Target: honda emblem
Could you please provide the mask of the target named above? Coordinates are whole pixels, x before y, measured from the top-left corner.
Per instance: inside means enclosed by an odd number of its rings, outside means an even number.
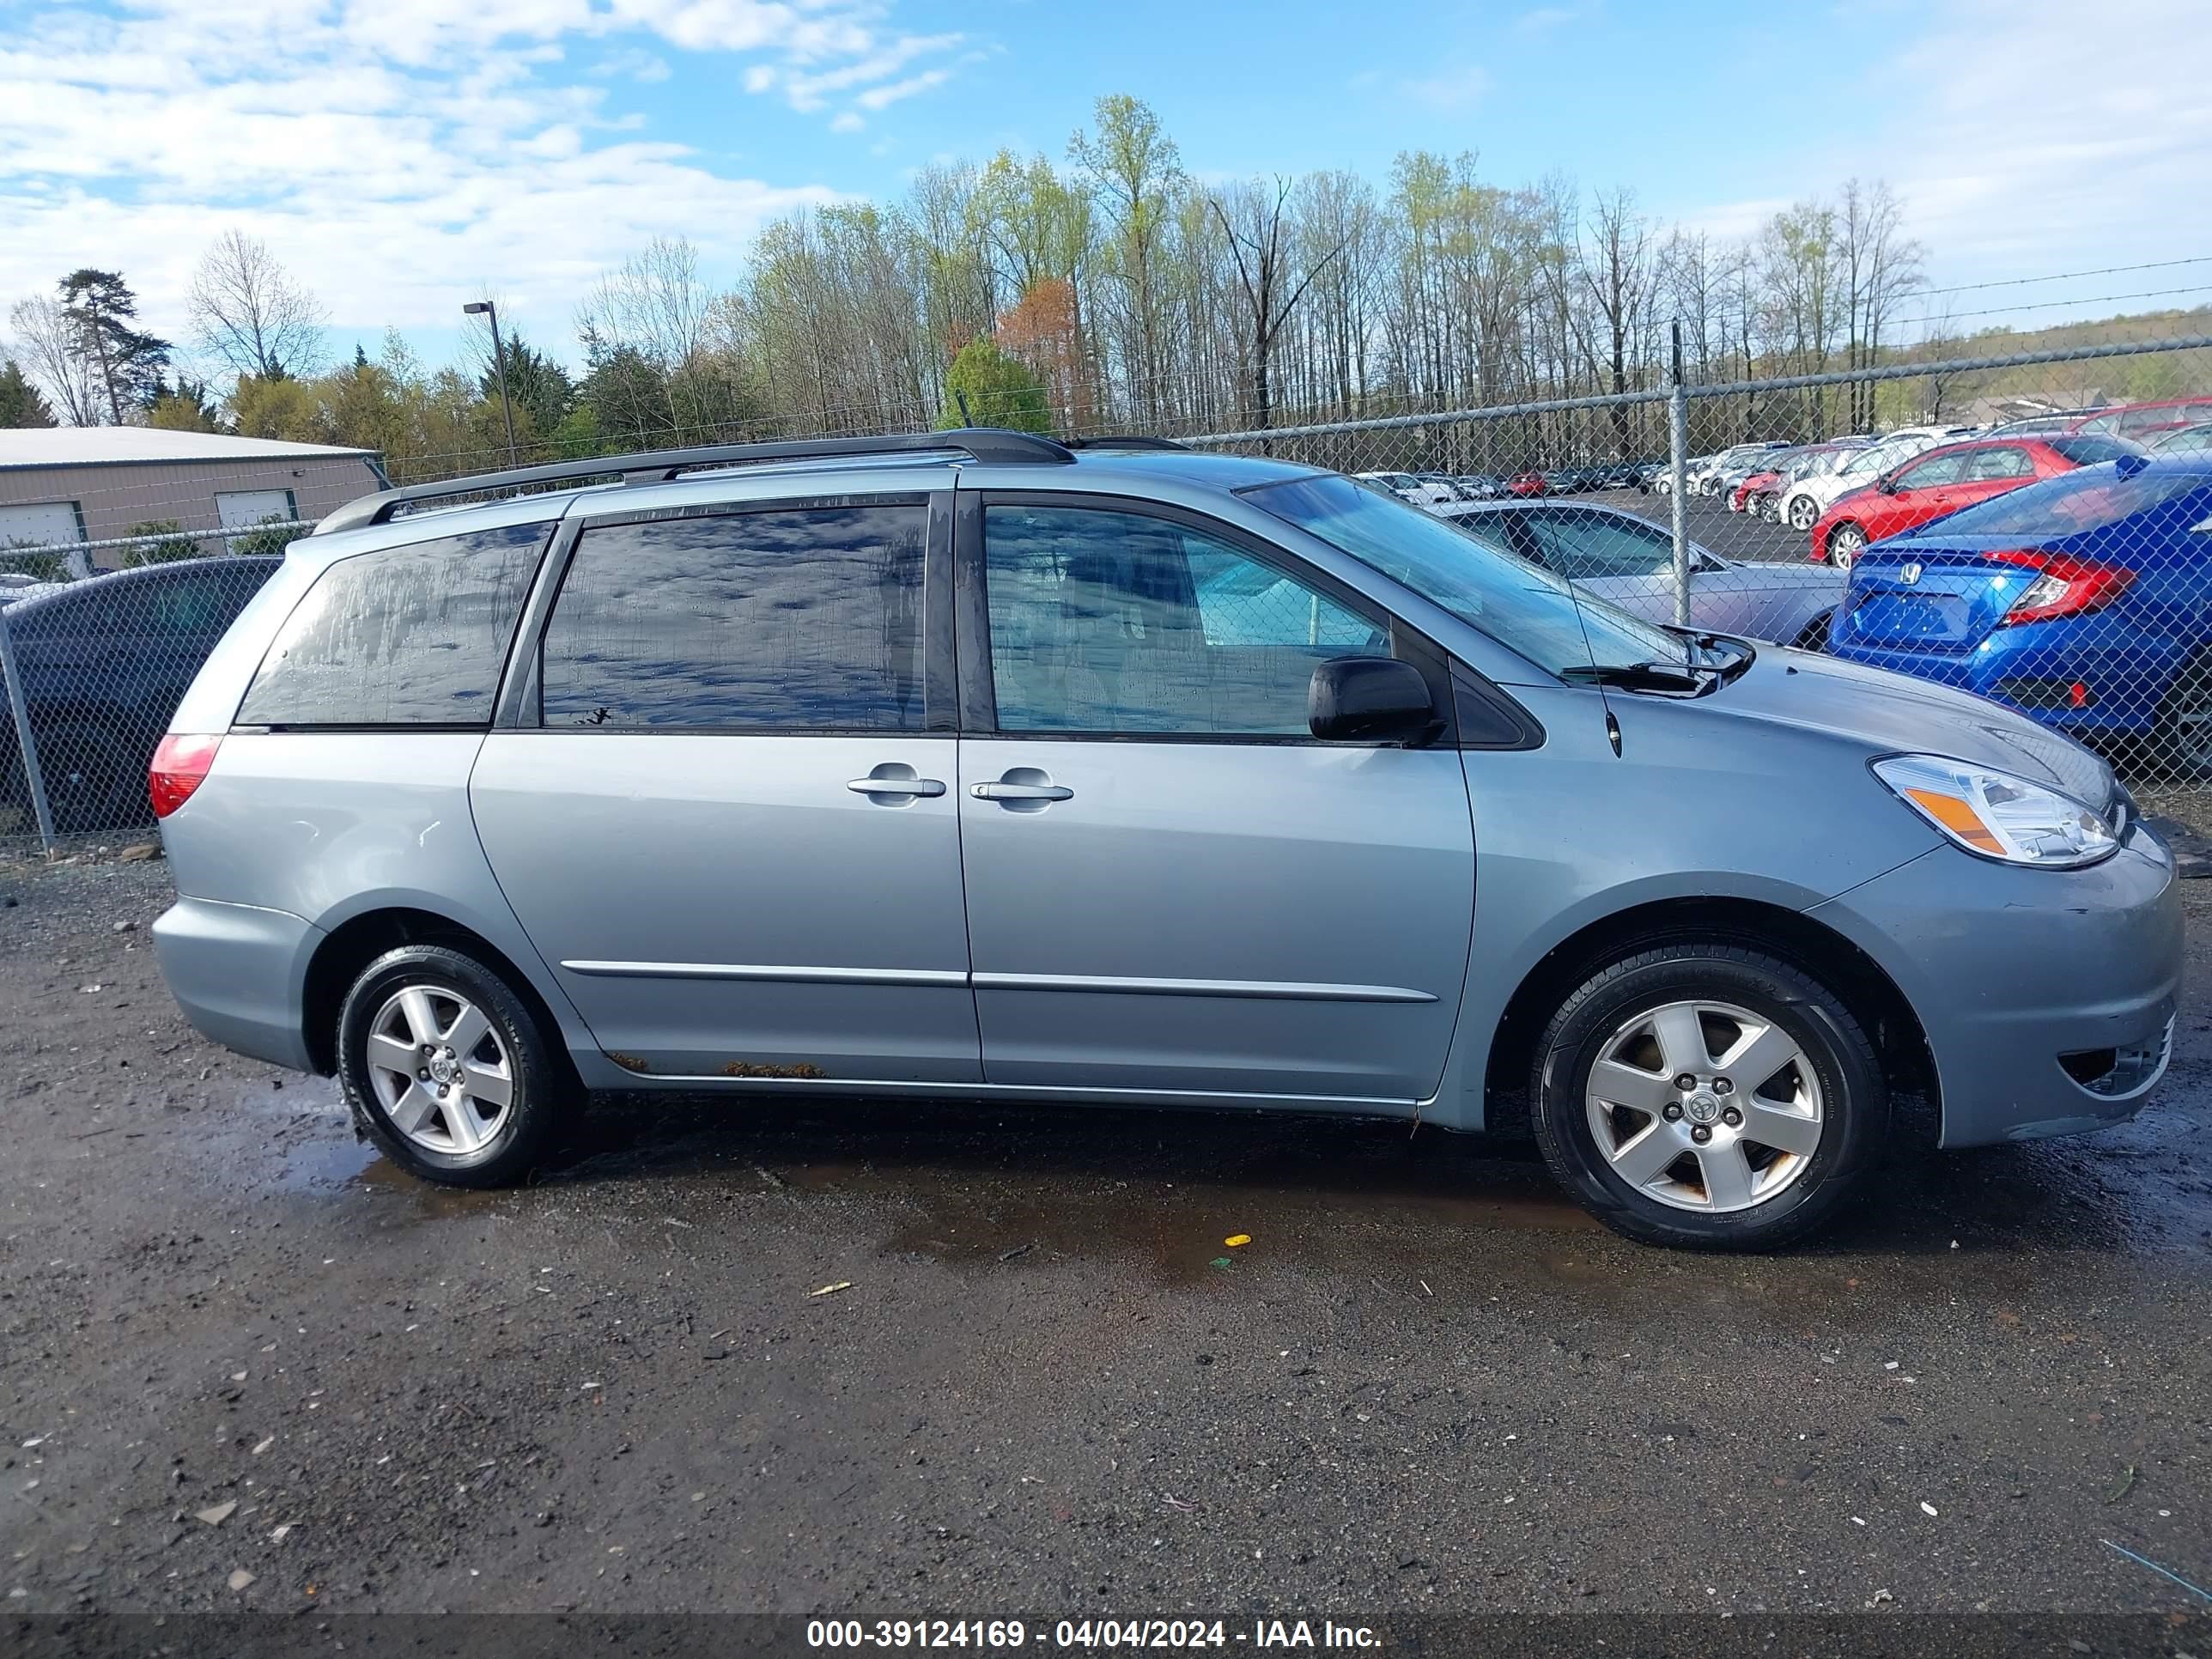
[[[1906,586],[1917,585],[1923,573],[1923,567],[1920,562],[1907,562],[1901,568],[1899,574],[1900,581]]]

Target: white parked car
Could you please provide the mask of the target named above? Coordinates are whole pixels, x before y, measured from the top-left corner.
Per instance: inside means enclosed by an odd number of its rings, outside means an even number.
[[[1808,532],[1827,507],[1844,495],[1868,484],[1894,466],[1936,445],[1977,434],[1978,428],[1969,426],[1930,426],[1901,428],[1853,455],[1832,470],[1796,479],[1783,492],[1777,506],[1779,519],[1794,529]]]
[[[1662,495],[1673,494],[1674,475],[1670,465],[1662,460],[1652,472],[1649,483],[1650,490]],[[1685,463],[1685,481],[1691,485],[1691,493],[1694,493],[1694,481],[1702,470],[1710,466],[1720,458],[1717,454],[1687,458]]]
[[[1778,453],[1792,447],[1787,441],[1759,441],[1735,445],[1686,471],[1686,487],[1692,495],[1710,495],[1720,493],[1724,477],[1751,462]]]
[[[1433,480],[1400,471],[1368,471],[1356,475],[1358,478],[1381,486],[1403,500],[1415,505],[1426,507],[1461,499],[1450,486],[1440,480]]]

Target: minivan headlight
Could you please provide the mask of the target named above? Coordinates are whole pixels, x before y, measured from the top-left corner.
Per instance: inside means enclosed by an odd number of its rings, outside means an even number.
[[[1900,799],[1960,846],[1978,855],[2014,864],[2056,868],[2081,867],[2109,855],[2118,845],[2111,827],[2091,808],[2047,787],[1992,769],[1936,756],[1906,755],[1875,761],[1872,769]]]

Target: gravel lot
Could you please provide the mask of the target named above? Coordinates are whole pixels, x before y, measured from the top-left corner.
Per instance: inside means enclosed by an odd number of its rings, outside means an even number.
[[[2201,1595],[2119,1550],[2212,1587],[2212,1042],[2203,994],[2212,896],[2191,884],[2193,997],[2171,1079],[2150,1116],[2100,1139],[1940,1157],[1905,1150],[1867,1211],[1812,1248],[1771,1259],[1703,1259],[1641,1249],[1598,1230],[1557,1196],[1534,1160],[1395,1127],[920,1105],[599,1105],[533,1188],[462,1196],[413,1183],[354,1142],[330,1083],[276,1073],[205,1046],[181,1023],[156,974],[145,930],[169,900],[165,866],[99,861],[0,874],[0,1589],[5,1611],[688,1609],[1057,1618],[1332,1613],[1375,1623],[1443,1612],[2137,1612],[2146,1650],[2208,1652]]]

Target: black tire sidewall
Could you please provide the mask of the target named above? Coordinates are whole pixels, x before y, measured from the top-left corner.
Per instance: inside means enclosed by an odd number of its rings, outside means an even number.
[[[1796,1238],[1827,1220],[1875,1160],[1887,1137],[1888,1103],[1880,1065],[1865,1035],[1841,1000],[1796,968],[1754,951],[1725,945],[1682,945],[1656,949],[1595,973],[1568,996],[1540,1044],[1531,1093],[1538,1140],[1556,1176],[1591,1211],[1613,1229],[1644,1242],[1706,1249],[1759,1249]],[[1734,1003],[1776,1023],[1797,1042],[1814,1069],[1822,1093],[1825,1135],[1808,1167],[1783,1194],[1748,1210],[1715,1216],[1675,1208],[1638,1193],[1615,1173],[1600,1152],[1585,1115],[1584,1083],[1607,1039],[1626,1019],[1643,1009],[1692,998]]]
[[[340,1010],[337,1046],[338,1078],[356,1121],[390,1159],[418,1176],[446,1184],[486,1187],[507,1183],[528,1170],[556,1111],[557,1068],[535,1017],[501,976],[465,954],[447,946],[407,945],[386,952],[367,965],[347,994]],[[393,1124],[377,1098],[365,1057],[370,1023],[394,992],[412,984],[467,998],[491,1020],[508,1053],[515,1091],[505,1121],[486,1146],[465,1154],[445,1153],[415,1143]]]

